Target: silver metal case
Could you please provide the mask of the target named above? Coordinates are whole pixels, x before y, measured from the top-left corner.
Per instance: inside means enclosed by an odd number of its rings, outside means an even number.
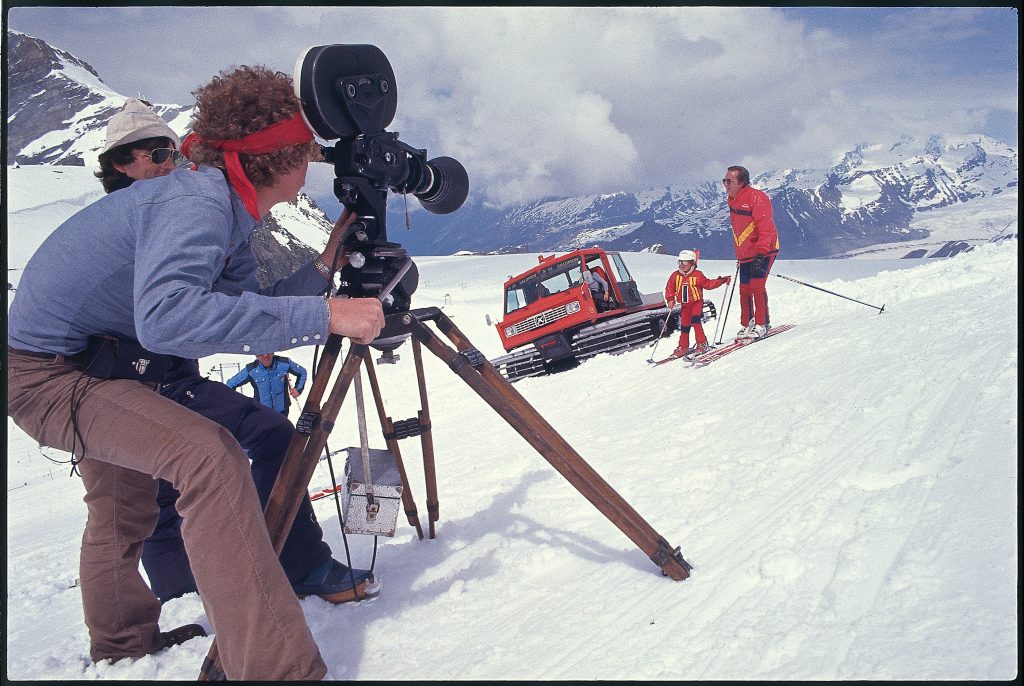
[[[346,486],[343,502],[344,529],[345,533],[390,536],[394,536],[398,516],[401,506],[402,485],[396,459],[389,450],[369,449],[369,457],[373,498],[378,509],[376,513],[368,511],[367,482],[364,473],[361,449],[357,447],[348,447],[344,482]]]

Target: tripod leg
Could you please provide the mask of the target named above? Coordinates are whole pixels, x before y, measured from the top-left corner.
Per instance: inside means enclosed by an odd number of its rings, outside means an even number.
[[[322,410],[317,414],[308,437],[297,434],[290,445],[265,509],[267,524],[275,550],[279,553],[289,531],[302,498],[306,496],[306,491],[345,397],[359,368],[366,350],[366,345],[352,344],[338,377]]]
[[[435,523],[439,518],[439,507],[433,445],[425,378],[423,369],[421,345],[418,339],[412,338],[413,349],[418,386],[422,409],[419,414],[419,422],[422,429],[421,440],[427,496],[427,500],[429,535],[431,539],[435,538]]]
[[[308,435],[298,431],[293,436],[264,511],[268,532],[276,552],[280,554],[302,499],[308,497],[307,488],[333,426],[345,396],[360,365],[368,346],[352,344],[333,388],[322,410],[318,404],[327,386],[330,374],[341,348],[341,336],[331,335],[325,345],[323,356],[303,410],[303,416],[312,416]],[[219,652],[215,638],[204,661],[198,680],[205,681],[222,677],[223,673],[219,664]]]
[[[514,423],[499,410],[494,408],[547,459],[589,499],[593,500],[588,492],[600,498],[602,491],[608,493],[607,506],[613,510],[618,509],[618,517],[631,521],[631,526],[642,531],[644,536],[655,536],[660,538],[650,525],[609,486],[553,427],[490,365],[486,364],[479,369],[479,375],[483,382],[507,404],[510,412],[522,416],[519,423]],[[456,345],[460,351],[473,349],[472,344],[450,320],[438,320],[438,326]],[[593,493],[589,487],[581,488],[574,479],[604,487]],[[532,435],[523,434],[521,427],[522,420],[529,426]],[[485,399],[493,406],[492,398],[485,395]],[[540,442],[546,449],[539,448],[535,441]]]
[[[418,516],[417,507],[414,500],[391,418],[386,416],[383,401],[369,349],[366,350],[364,361],[386,444],[389,450],[395,457],[403,489],[401,497],[406,516],[410,524],[415,527],[419,539],[423,539],[423,532]]]
[[[458,328],[439,310],[436,317],[438,328],[461,350],[457,354],[435,336],[423,323],[410,316],[413,333],[472,388],[585,497],[661,568],[663,573],[678,581],[687,578],[691,567],[683,558],[678,549],[674,549],[574,450],[486,359],[471,364],[471,355],[461,354],[471,350],[482,358]]]

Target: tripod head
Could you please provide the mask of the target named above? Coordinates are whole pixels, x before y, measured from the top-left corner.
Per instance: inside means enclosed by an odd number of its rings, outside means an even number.
[[[397,111],[397,91],[394,72],[383,51],[373,45],[331,45],[308,48],[296,60],[294,81],[306,121],[319,138],[338,141],[332,146],[321,146],[324,160],[335,167],[334,193],[340,202],[357,217],[342,240],[349,251],[349,264],[341,269],[341,292],[354,297],[377,296],[410,259],[399,243],[388,242],[386,227],[387,191],[415,195],[426,210],[443,215],[459,209],[468,195],[469,183],[467,172],[459,162],[446,156],[427,161],[426,150],[415,148],[399,140],[398,133],[385,131]],[[412,265],[384,301],[386,312],[407,311],[418,282],[418,271]]]

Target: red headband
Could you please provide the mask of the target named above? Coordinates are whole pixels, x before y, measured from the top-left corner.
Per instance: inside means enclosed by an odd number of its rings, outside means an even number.
[[[198,143],[214,149],[223,151],[227,176],[232,186],[239,195],[250,214],[258,221],[260,217],[257,207],[255,188],[245,174],[238,156],[239,153],[254,154],[266,153],[312,141],[314,137],[299,111],[292,116],[237,140],[202,140],[194,132],[190,132],[181,142],[181,151],[188,158],[191,144]]]

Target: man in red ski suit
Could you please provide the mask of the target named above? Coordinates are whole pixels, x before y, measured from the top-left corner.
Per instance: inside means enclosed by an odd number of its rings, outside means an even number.
[[[666,284],[664,293],[666,302],[670,310],[677,303],[681,305],[680,318],[680,337],[678,346],[671,356],[678,357],[685,356],[688,352],[689,333],[691,326],[695,331],[696,344],[693,350],[694,356],[708,350],[707,339],[702,327],[703,289],[713,289],[731,282],[732,276],[722,276],[712,279],[707,278],[702,272],[696,269],[696,252],[688,250],[684,250],[679,253],[677,270],[670,275]]]
[[[779,250],[779,240],[774,222],[771,202],[767,194],[750,186],[749,172],[743,166],[730,166],[723,180],[728,196],[728,203],[736,256],[739,263],[741,322],[742,327],[736,338],[761,338],[770,326],[766,281]]]

